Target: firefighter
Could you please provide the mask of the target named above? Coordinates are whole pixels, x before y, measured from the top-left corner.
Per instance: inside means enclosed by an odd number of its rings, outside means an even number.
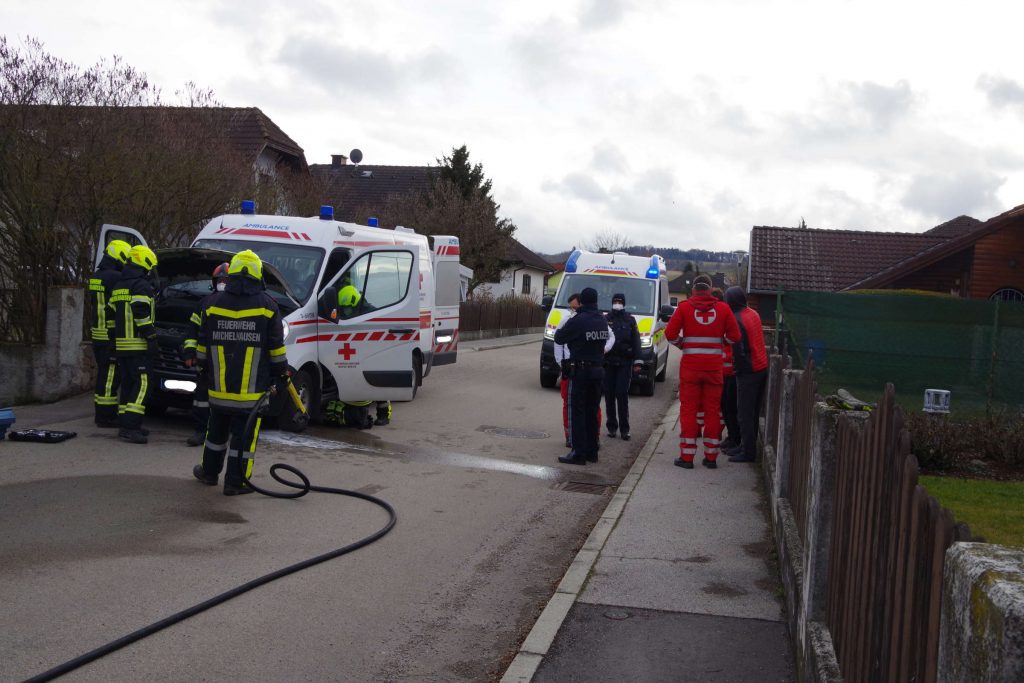
[[[568,449],[572,447],[569,425],[568,397],[569,377],[569,364],[570,354],[565,345],[555,343],[553,347],[554,360],[559,366],[561,371],[560,382],[560,393],[562,400],[563,429],[565,438],[565,445]],[[579,307],[579,293],[573,293],[568,297],[567,306],[569,310],[568,316],[561,318],[556,327],[556,331],[575,315]],[[605,353],[609,351],[615,340],[613,334],[609,330],[609,339],[605,347]],[[599,405],[598,410],[598,426],[602,421],[602,413]],[[598,451],[601,445],[598,441]]]
[[[147,444],[148,431],[142,427],[145,410],[150,368],[158,350],[156,338],[154,297],[155,288],[148,278],[157,263],[157,258],[151,249],[143,245],[136,245],[131,249],[129,260],[125,265],[111,297],[110,307],[114,310],[115,349],[120,377],[120,400],[118,406],[119,437],[132,443]]]
[[[611,333],[616,341],[605,356],[605,367],[604,388],[608,435],[614,438],[619,430],[623,441],[630,441],[629,407],[629,389],[632,375],[642,368],[640,336],[635,318],[625,311],[625,296],[621,293],[617,293],[612,296],[612,309],[606,316]]]
[[[726,291],[725,298],[739,324],[740,338],[734,347],[734,357],[737,391],[738,415],[741,437],[739,446],[727,452],[730,462],[753,462],[756,457],[758,418],[766,382],[768,361],[761,320],[757,312],[747,306],[746,297],[742,288],[733,286]]]
[[[227,455],[223,492],[227,496],[247,494],[253,491],[245,482],[251,474],[253,458],[256,450],[261,418],[256,416],[247,432],[247,418],[272,382],[286,380],[289,373],[285,349],[282,317],[275,301],[264,290],[262,261],[252,250],[244,250],[235,255],[230,262],[225,290],[214,293],[206,299],[200,314],[201,321],[196,352],[198,361],[208,366],[210,414],[201,464],[193,467],[193,475],[204,484],[216,486]]]
[[[711,281],[707,275],[698,275],[694,281],[691,296],[677,307],[665,329],[666,339],[681,348],[683,356],[680,366],[680,456],[674,464],[692,470],[697,448],[698,423],[697,412],[703,409],[705,420],[703,432],[704,456],[702,464],[710,469],[716,468],[721,432],[719,414],[723,381],[723,343],[733,343],[740,337],[737,323],[728,306],[710,295]]]
[[[95,411],[95,423],[99,428],[118,428],[118,388],[119,376],[116,359],[110,337],[115,321],[108,306],[114,289],[121,275],[123,267],[130,257],[131,245],[121,240],[113,240],[108,244],[95,272],[89,282],[89,317],[91,324],[90,332],[97,368],[97,377],[94,397]]]
[[[739,445],[740,441],[740,429],[739,425],[736,380],[734,371],[733,350],[733,344],[723,343],[723,388],[721,404],[721,414],[728,436],[720,442],[720,452],[725,452]],[[724,301],[724,294],[721,289],[716,287],[711,290],[711,294],[719,301]],[[699,423],[703,423],[703,415],[699,414]]]
[[[337,298],[342,317],[347,319],[356,315],[362,296],[356,287],[351,284],[347,284],[338,291]],[[382,426],[390,424],[392,413],[392,407],[390,401],[375,401],[375,416],[370,425]],[[346,404],[358,408],[367,408],[372,401],[354,401]],[[346,282],[350,281],[347,273],[342,279]],[[357,420],[357,423],[362,424],[362,420]],[[354,424],[350,418],[349,424]],[[345,424],[344,420],[340,423]]]
[[[194,434],[189,437],[186,442],[188,446],[193,447],[198,446],[204,443],[209,416],[208,383],[205,367],[198,364],[196,360],[196,350],[201,323],[200,312],[205,309],[206,303],[214,294],[225,290],[227,282],[229,263],[225,262],[217,266],[211,274],[213,292],[202,300],[196,312],[192,313],[190,320],[189,337],[182,343],[182,352],[185,367],[197,367],[196,385],[192,407],[192,414],[194,425]]]
[[[602,391],[604,347],[610,336],[607,320],[597,308],[597,291],[587,286],[580,292],[580,306],[576,314],[560,329],[555,332],[554,343],[567,345],[570,353],[569,366],[569,407],[572,450],[566,455],[558,458],[560,463],[581,465],[598,460],[598,438],[599,426],[598,413]]]

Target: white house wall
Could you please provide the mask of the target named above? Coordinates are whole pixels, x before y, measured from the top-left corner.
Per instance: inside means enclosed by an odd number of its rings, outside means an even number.
[[[495,298],[512,294],[519,295],[528,295],[539,303],[543,295],[545,271],[532,268],[504,269],[500,282],[494,283],[481,283],[476,290],[481,293],[486,293]],[[530,285],[528,293],[523,292],[523,275],[528,275],[530,279]]]

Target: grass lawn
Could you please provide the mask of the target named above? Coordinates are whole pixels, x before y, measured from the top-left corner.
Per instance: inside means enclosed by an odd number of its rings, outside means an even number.
[[[930,476],[921,476],[919,481],[943,506],[949,509],[957,520],[968,524],[973,534],[983,536],[987,542],[1024,548],[1024,482],[1006,482]]]

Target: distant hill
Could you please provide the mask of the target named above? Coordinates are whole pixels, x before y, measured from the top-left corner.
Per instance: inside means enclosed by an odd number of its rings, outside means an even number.
[[[684,250],[676,248],[659,248],[652,245],[640,245],[624,248],[625,253],[640,256],[649,256],[653,254],[660,254],[666,261],[667,270],[682,271],[688,262],[698,264],[719,263],[725,265],[738,263],[738,256],[733,252],[712,251],[701,249],[692,249]],[[565,262],[571,252],[565,251],[553,254],[540,254],[543,258],[553,264],[560,264]],[[704,265],[700,270],[704,271],[715,270]]]

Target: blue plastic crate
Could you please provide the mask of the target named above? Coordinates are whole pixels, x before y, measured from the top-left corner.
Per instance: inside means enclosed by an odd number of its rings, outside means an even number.
[[[6,432],[16,421],[13,410],[9,408],[0,408],[0,440],[4,440],[6,436]]]

